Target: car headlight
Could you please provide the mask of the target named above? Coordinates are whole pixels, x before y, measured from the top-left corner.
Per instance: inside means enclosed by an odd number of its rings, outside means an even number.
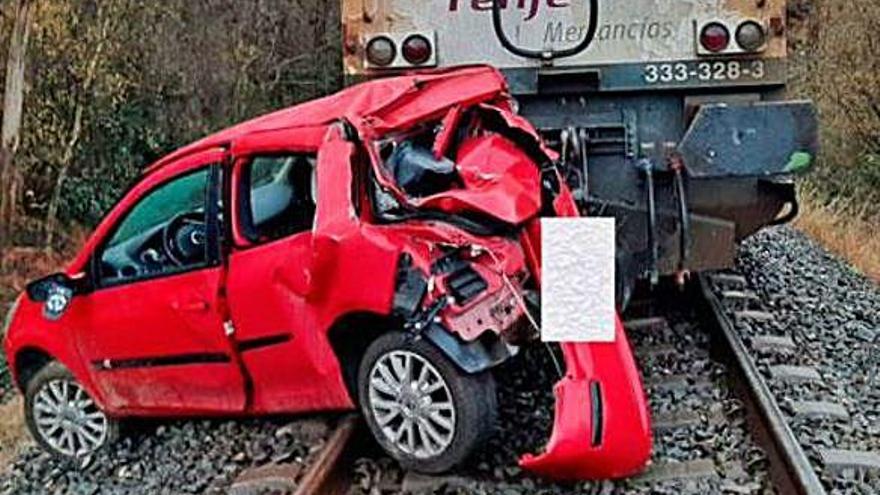
[[[9,328],[11,325],[14,316],[16,312],[21,301],[21,297],[18,297],[14,302],[6,314],[0,334],[0,342],[4,341]]]

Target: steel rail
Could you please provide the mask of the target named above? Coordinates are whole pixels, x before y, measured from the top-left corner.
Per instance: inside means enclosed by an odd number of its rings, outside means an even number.
[[[759,429],[756,439],[765,450],[770,460],[770,472],[779,493],[796,493],[802,495],[825,495],[825,490],[808,458],[796,438],[747,349],[705,275],[701,274],[698,278],[699,299],[703,306],[703,313],[714,328],[716,340],[724,352],[722,357],[730,364],[730,370],[738,384],[738,391],[746,403],[749,413],[757,420],[753,425]]]
[[[346,464],[350,464],[353,450],[360,423],[360,418],[358,414],[350,414],[340,420],[339,424],[323,448],[309,466],[301,478],[294,495],[333,495],[346,493],[351,483],[350,477],[352,473],[346,468]]]

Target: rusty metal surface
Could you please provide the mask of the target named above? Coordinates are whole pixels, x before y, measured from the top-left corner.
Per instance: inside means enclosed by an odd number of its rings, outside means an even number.
[[[347,489],[350,484],[350,473],[345,471],[351,452],[360,422],[360,417],[356,414],[350,414],[343,418],[323,449],[314,460],[301,479],[294,494],[299,495],[330,495],[346,493]]]

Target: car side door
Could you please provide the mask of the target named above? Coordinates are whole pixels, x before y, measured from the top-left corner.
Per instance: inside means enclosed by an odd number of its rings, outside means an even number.
[[[225,269],[222,262],[224,151],[214,150],[192,155],[155,172],[130,193],[136,198],[95,251],[91,262],[94,290],[78,303],[85,325],[75,331],[79,351],[88,363],[109,411],[119,411],[134,414],[181,414],[243,411],[246,401],[243,375],[225,328],[227,310],[223,296]]]
[[[338,374],[334,368],[332,349],[324,336],[314,331],[308,316],[309,268],[312,257],[312,232],[316,208],[315,174],[315,154],[306,150],[250,155],[237,160],[233,177],[235,213],[233,234],[235,241],[229,259],[227,290],[237,344],[245,367],[252,381],[252,409],[261,412],[292,412],[344,407],[348,402],[337,386]]]

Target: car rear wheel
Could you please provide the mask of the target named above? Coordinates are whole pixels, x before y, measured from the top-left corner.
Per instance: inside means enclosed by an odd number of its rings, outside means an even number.
[[[26,385],[25,398],[25,413],[26,423],[32,435],[39,445],[57,457],[70,458],[81,458],[97,452],[113,442],[118,435],[118,425],[116,421],[106,416],[86,391],[76,380],[67,368],[57,362],[52,362],[40,370]]]
[[[361,363],[358,379],[360,405],[369,427],[379,444],[405,468],[427,473],[444,472],[464,461],[472,451],[488,437],[494,426],[497,413],[495,385],[490,372],[469,375],[462,372],[433,345],[422,339],[414,340],[404,334],[395,332],[382,336],[370,345]]]

